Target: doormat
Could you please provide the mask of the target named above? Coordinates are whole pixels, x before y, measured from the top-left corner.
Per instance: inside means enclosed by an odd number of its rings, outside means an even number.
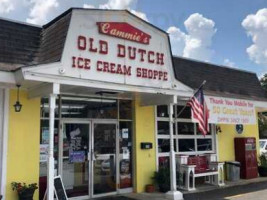
[[[135,199],[122,196],[108,196],[110,197],[106,197],[94,199],[95,200],[135,200]]]

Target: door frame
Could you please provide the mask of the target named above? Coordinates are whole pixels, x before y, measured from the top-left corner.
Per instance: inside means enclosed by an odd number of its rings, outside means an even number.
[[[62,179],[63,177],[63,136],[63,126],[66,124],[86,124],[89,126],[88,131],[88,152],[87,156],[88,168],[88,195],[81,196],[77,197],[73,197],[70,199],[78,199],[76,198],[82,199],[86,199],[90,198],[90,175],[90,169],[91,151],[91,143],[90,138],[91,140],[92,122],[89,120],[71,119],[65,118],[67,119],[61,119],[60,122],[60,128],[58,142],[58,175],[61,175]]]
[[[119,146],[118,127],[118,120],[109,120],[96,119],[92,120],[91,136],[92,140],[90,141],[91,143],[91,148],[92,146],[91,152],[94,151],[94,144],[94,125],[97,124],[111,124],[115,125],[116,132],[115,133],[115,139],[116,143],[115,146],[115,150],[116,174],[116,189],[114,192],[110,192],[101,194],[94,194],[94,186],[93,179],[94,181],[93,173],[94,175],[93,165],[94,163],[92,159],[91,162],[91,174],[92,174],[90,178],[91,180],[91,196],[89,197],[94,198],[108,196],[118,194],[118,192],[119,186],[118,188],[119,182],[119,173],[118,169],[119,164],[118,160],[119,154]]]
[[[133,188],[121,189],[119,188],[120,180],[119,161],[120,163],[119,156],[119,121],[116,119],[103,119],[81,118],[83,119],[77,118],[62,118],[59,123],[60,129],[59,133],[58,152],[58,174],[62,176],[63,178],[63,126],[66,124],[88,124],[89,128],[89,131],[88,136],[89,142],[88,146],[89,148],[87,157],[89,158],[87,159],[88,165],[88,195],[85,196],[73,197],[70,199],[84,199],[101,197],[119,194],[120,193],[131,192]],[[113,192],[106,193],[102,194],[96,194],[98,195],[93,194],[93,164],[91,156],[92,156],[93,141],[94,137],[93,133],[94,129],[94,124],[114,124],[116,127],[116,147],[115,145],[116,151],[115,157],[116,163],[116,190]]]

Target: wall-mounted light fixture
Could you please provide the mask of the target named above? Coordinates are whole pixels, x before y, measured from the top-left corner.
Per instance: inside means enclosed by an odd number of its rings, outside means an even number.
[[[17,87],[17,100],[15,104],[13,105],[15,109],[15,112],[20,112],[22,108],[22,105],[19,100],[19,90],[21,86],[22,85],[16,85]]]
[[[216,125],[216,134],[223,132],[222,131],[220,126],[218,125]]]

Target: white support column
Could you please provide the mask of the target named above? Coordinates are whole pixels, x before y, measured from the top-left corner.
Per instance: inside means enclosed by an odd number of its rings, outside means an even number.
[[[173,127],[174,122],[173,119],[173,104],[170,104],[169,107],[169,122],[170,140],[170,159],[171,179],[171,191],[175,191],[177,190],[176,181],[176,164],[175,157],[174,144]]]
[[[2,112],[3,116],[2,121],[2,127],[0,127],[2,131],[2,141],[1,140],[0,142],[2,142],[2,152],[1,170],[1,184],[0,193],[3,197],[2,200],[5,200],[6,186],[6,181],[7,163],[7,158],[8,140],[8,133],[9,115],[9,89],[5,89],[4,92],[4,97],[3,99],[4,103]]]
[[[183,195],[181,192],[177,191],[176,172],[176,164],[174,147],[174,143],[173,128],[174,121],[173,118],[174,111],[173,108],[174,104],[172,103],[170,104],[169,105],[169,122],[170,140],[170,171],[171,191],[167,192],[166,195],[168,199],[173,200],[183,200]]]
[[[52,94],[49,95],[49,150],[48,155],[47,182],[47,200],[54,200],[54,124],[55,118],[56,98],[58,93],[59,95],[59,85],[57,84],[53,84],[53,90]]]

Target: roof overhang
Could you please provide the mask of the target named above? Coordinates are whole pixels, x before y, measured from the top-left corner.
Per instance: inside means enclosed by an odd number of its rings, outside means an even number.
[[[12,72],[8,72],[0,71],[0,87],[6,88],[7,87],[14,87],[16,84],[15,74]]]

